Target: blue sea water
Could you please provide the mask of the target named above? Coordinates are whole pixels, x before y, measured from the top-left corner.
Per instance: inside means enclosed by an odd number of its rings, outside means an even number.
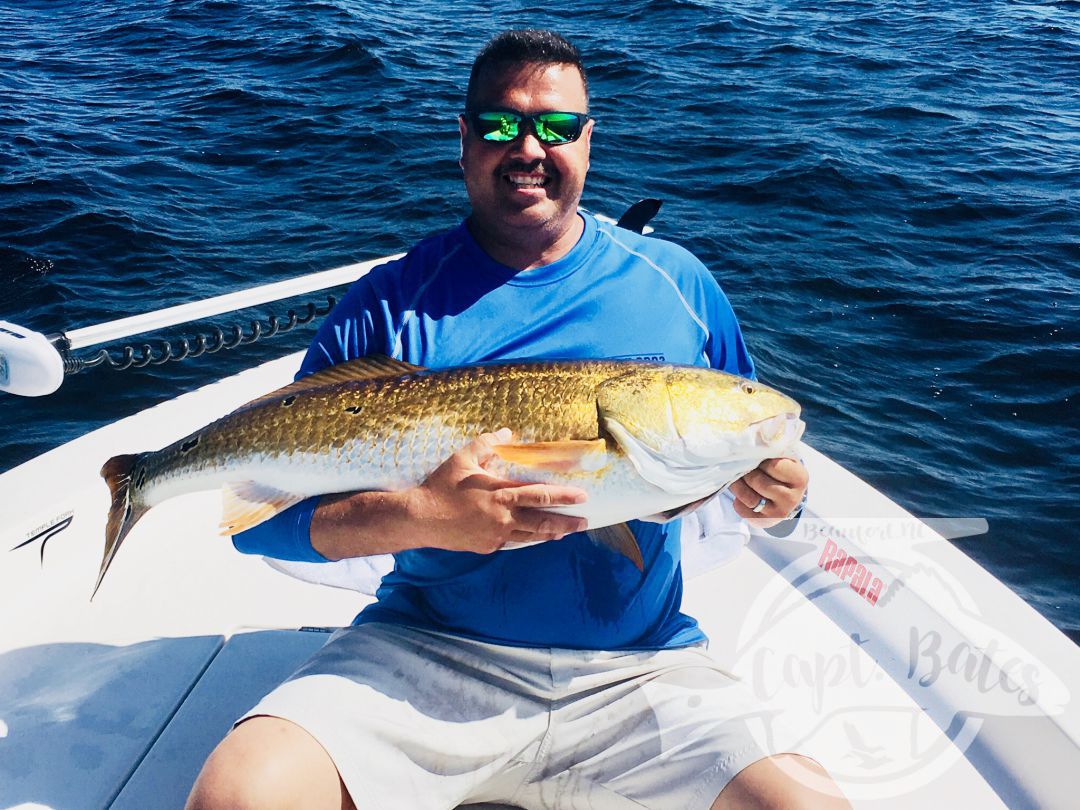
[[[505,27],[553,27],[577,42],[590,66],[596,133],[584,205],[615,215],[640,196],[663,198],[657,232],[690,248],[714,271],[738,312],[762,377],[802,401],[811,442],[920,516],[984,516],[991,530],[960,545],[1064,630],[1080,630],[1080,334],[1080,3],[941,0],[780,2],[677,0],[409,3],[350,0],[0,0],[0,317],[50,333],[398,251],[426,234],[453,225],[468,211],[457,162],[457,121],[471,58],[488,36]],[[0,469],[7,469],[69,438],[250,364],[306,345],[311,328],[237,351],[142,371],[83,373],[47,400],[0,399]]]

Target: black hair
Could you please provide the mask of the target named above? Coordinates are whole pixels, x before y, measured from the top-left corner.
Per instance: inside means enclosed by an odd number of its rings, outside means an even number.
[[[574,66],[581,76],[587,102],[589,95],[587,75],[578,49],[562,36],[550,30],[534,29],[506,30],[495,36],[481,49],[472,66],[466,94],[466,109],[472,109],[478,92],[478,84],[481,73],[488,68],[530,64],[562,64]]]

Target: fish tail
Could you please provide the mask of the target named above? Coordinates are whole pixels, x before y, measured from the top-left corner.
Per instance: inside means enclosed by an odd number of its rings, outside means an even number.
[[[124,539],[138,520],[145,514],[149,506],[132,498],[131,491],[132,471],[143,454],[126,454],[110,458],[101,469],[101,475],[108,485],[111,496],[111,505],[107,520],[105,550],[98,578],[91,596],[91,601],[97,592],[107,571]]]

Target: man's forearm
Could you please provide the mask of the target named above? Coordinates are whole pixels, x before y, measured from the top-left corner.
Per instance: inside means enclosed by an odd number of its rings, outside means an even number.
[[[312,516],[310,527],[311,546],[327,559],[334,560],[397,552],[418,546],[416,540],[415,511],[413,507],[414,491],[392,492],[373,491],[327,495],[321,499]]]

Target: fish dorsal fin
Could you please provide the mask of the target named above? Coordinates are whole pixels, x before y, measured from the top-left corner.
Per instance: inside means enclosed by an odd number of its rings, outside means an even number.
[[[327,367],[302,379],[310,381],[318,379],[317,386],[338,382],[400,376],[409,373],[425,370],[424,367],[395,359],[383,354],[373,354]]]
[[[643,571],[644,565],[640,547],[632,530],[626,522],[594,529],[590,528],[586,532],[592,541],[601,545],[628,558],[639,571]]]
[[[603,438],[594,440],[573,440],[546,442],[501,444],[492,448],[495,455],[506,462],[531,469],[562,473],[596,471],[606,464],[606,442]]]
[[[418,371],[424,371],[424,367],[397,360],[381,354],[375,354],[330,366],[253,400],[236,410],[241,411],[272,400],[279,400],[311,390],[331,385],[356,381],[395,377]]]
[[[257,482],[245,481],[226,484],[223,490],[222,517],[219,529],[223,536],[233,535],[256,526],[304,499],[305,496],[282,491]]]

